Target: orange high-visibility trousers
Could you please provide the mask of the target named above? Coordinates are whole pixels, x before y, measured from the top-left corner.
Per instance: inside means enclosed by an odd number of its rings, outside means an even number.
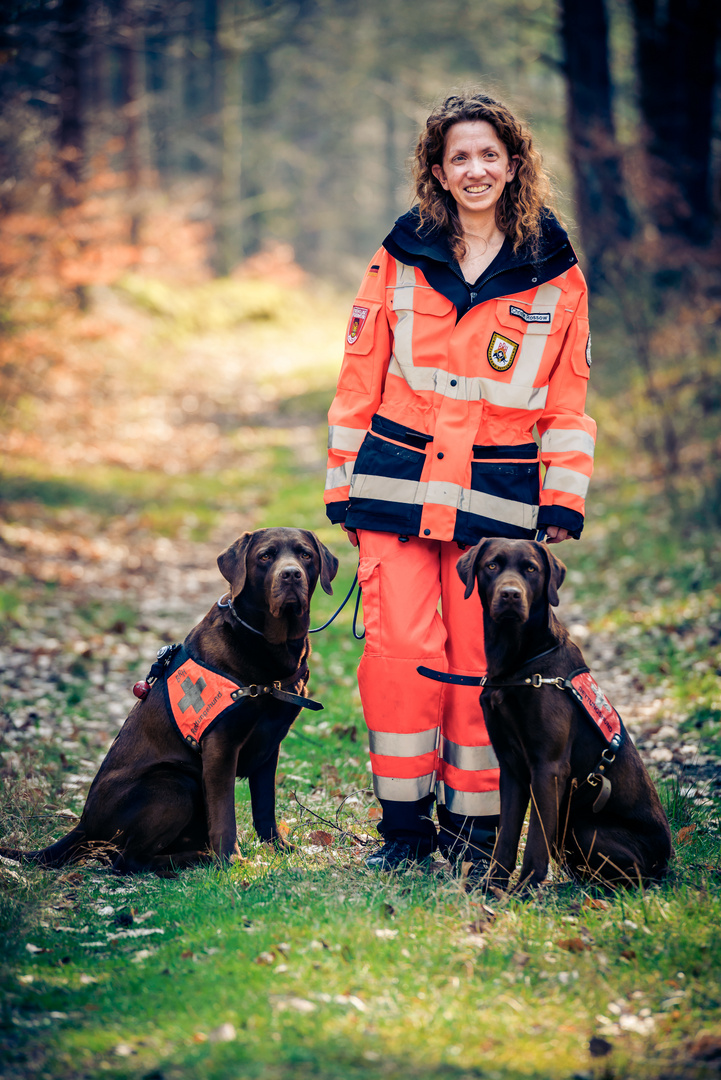
[[[359,529],[359,569],[366,637],[358,672],[359,689],[368,730],[374,790],[380,800],[411,803],[433,795],[449,812],[467,817],[485,817],[499,814],[499,767],[484,724],[478,688],[436,683],[418,674],[419,665],[460,674],[479,675],[485,673],[482,608],[476,591],[467,599],[455,566],[461,553],[457,543]]]

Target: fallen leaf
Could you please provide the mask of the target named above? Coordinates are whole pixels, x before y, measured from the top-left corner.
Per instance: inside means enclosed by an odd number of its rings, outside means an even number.
[[[332,834],[322,830],[315,830],[309,834],[309,840],[315,845],[319,845],[322,847],[327,847],[333,844],[334,840]]]
[[[693,824],[680,828],[677,835],[677,844],[682,845],[690,842],[692,836],[696,828],[696,824]]]
[[[625,959],[631,960],[636,958],[636,952],[632,949],[625,949],[621,951],[620,956]]]
[[[288,823],[283,819],[278,824],[278,832],[280,836],[284,839],[288,837],[290,830]]]
[[[574,953],[580,953],[589,949],[591,947],[579,937],[572,938],[557,940],[556,945],[565,950]]]
[[[275,959],[275,954],[270,951],[264,951],[259,954],[256,958],[255,963],[261,965],[270,965],[274,963]]]
[[[184,951],[180,955],[180,959],[188,959],[193,958],[193,951],[189,949]]]
[[[609,910],[612,906],[610,902],[599,898],[586,897],[583,902],[583,907],[595,910]]]
[[[372,806],[368,808],[367,817],[371,820],[378,820],[382,818],[383,811],[380,807]]]
[[[201,1032],[197,1032],[193,1034],[193,1042],[198,1043],[203,1043],[208,1041],[208,1037],[205,1033]]]
[[[388,940],[394,938],[398,935],[399,931],[395,929],[385,928],[374,929],[374,933],[377,938],[384,940]]]

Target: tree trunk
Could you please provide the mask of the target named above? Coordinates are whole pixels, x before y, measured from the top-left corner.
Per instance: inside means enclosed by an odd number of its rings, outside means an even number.
[[[242,254],[241,172],[242,131],[241,120],[243,70],[241,54],[240,7],[239,0],[218,0],[218,41],[221,58],[222,84],[220,167],[218,181],[218,195],[216,205],[216,237],[215,270],[222,275],[228,274]]]
[[[59,12],[58,57],[58,84],[59,118],[57,133],[58,155],[59,162],[55,180],[54,193],[56,205],[60,208],[77,205],[82,199],[81,184],[83,177],[84,153],[84,131],[82,103],[81,59],[85,43],[85,32],[86,0],[63,0]]]
[[[142,93],[139,69],[141,64],[142,36],[138,21],[139,17],[134,0],[125,0],[121,16],[122,47],[120,51],[121,57],[122,111],[125,123],[125,151],[128,205],[130,218],[129,227],[129,241],[134,245],[138,243],[141,224],[141,212],[139,202],[139,195],[141,176],[141,153],[140,144]]]
[[[562,0],[562,37],[567,93],[567,113],[569,133],[569,153],[574,173],[579,225],[591,280],[601,278],[603,256],[621,240],[629,238],[633,232],[633,219],[626,200],[612,109],[612,90],[608,54],[608,27],[604,0]]]
[[[631,0],[636,34],[636,61],[639,80],[639,100],[646,131],[646,147],[649,158],[647,193],[654,222],[663,233],[676,234],[693,243],[702,244],[710,239],[712,218],[711,151],[715,73],[715,54],[720,22],[717,5],[711,0]]]

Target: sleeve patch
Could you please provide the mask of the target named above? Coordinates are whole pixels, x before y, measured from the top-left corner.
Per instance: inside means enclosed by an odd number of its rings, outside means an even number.
[[[353,308],[347,333],[347,342],[350,346],[357,341],[361,333],[369,314],[369,307],[354,306]]]

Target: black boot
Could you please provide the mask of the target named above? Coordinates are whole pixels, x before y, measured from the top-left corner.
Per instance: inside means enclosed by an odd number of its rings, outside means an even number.
[[[383,817],[378,826],[378,831],[385,841],[384,845],[366,860],[366,864],[370,869],[385,870],[394,870],[427,860],[437,845],[436,829],[430,815],[434,799],[432,795],[418,801],[409,803],[386,800],[379,800],[383,811]]]
[[[470,884],[481,884],[491,867],[492,857],[497,835],[499,816],[467,817],[452,813],[443,805],[439,805],[437,809],[439,825],[439,847],[443,855],[455,866],[460,867],[465,861],[473,864],[468,873],[467,879]]]

